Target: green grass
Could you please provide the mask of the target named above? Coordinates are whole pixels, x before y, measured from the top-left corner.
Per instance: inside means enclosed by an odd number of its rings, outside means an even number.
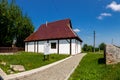
[[[10,55],[0,55],[0,62],[2,62],[2,61],[7,63],[8,64],[4,66],[0,64],[0,68],[1,68],[8,74],[9,74],[8,70],[10,70],[10,64],[15,65],[23,65],[27,71],[28,70],[29,70],[43,66],[51,63],[65,58],[69,56],[70,55],[66,55],[58,54],[60,55],[56,54],[50,54],[49,59],[50,60],[45,60],[44,62],[44,59],[43,54],[34,53],[20,52],[18,53],[20,54]]]
[[[119,64],[111,65],[106,65],[103,57],[105,55],[101,54],[98,54],[88,53],[82,60],[78,66],[75,71],[71,76],[69,79],[70,80],[120,80],[120,62]]]

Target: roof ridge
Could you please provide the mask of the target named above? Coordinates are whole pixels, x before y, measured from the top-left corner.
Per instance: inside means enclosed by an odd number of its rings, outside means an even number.
[[[76,33],[73,31],[69,24],[67,26],[69,27],[73,34],[77,37]]]
[[[70,19],[68,18],[64,19],[54,21],[48,22],[47,23],[48,24],[50,24],[63,21],[70,21]],[[46,25],[46,23],[45,24],[40,24],[42,25]]]

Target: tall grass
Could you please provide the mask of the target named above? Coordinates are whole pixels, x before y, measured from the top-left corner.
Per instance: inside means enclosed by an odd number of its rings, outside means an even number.
[[[69,79],[70,80],[120,80],[120,64],[110,65],[106,65],[103,57],[105,56],[102,54],[98,54],[88,53],[82,60],[75,71],[71,76]]]

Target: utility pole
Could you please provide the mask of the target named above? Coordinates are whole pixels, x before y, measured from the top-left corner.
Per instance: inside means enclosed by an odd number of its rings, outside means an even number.
[[[113,45],[113,37],[112,40],[111,44]]]
[[[94,51],[95,53],[95,36],[96,38],[95,34],[96,36],[95,30],[93,33],[94,37],[93,35],[94,39],[94,44],[93,42]]]

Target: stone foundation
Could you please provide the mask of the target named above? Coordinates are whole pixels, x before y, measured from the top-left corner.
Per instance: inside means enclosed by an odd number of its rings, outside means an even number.
[[[115,64],[119,62],[120,62],[120,48],[116,47],[118,46],[110,45],[106,45],[105,49],[104,54],[106,60],[106,64]]]

